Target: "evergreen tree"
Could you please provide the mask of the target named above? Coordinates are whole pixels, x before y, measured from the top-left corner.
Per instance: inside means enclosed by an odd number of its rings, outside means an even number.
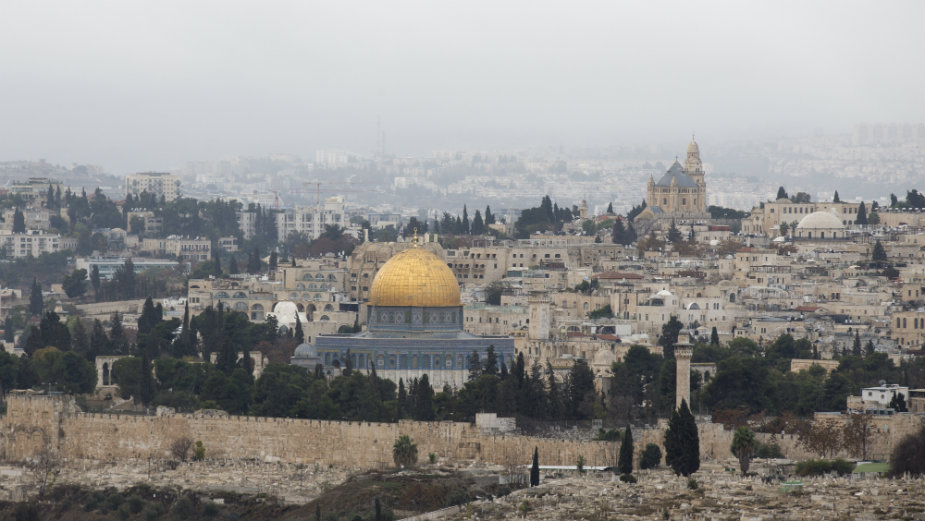
[[[719,338],[717,329],[714,325],[711,332],[711,337],[710,344],[713,346],[719,346],[720,342],[719,343]]]
[[[238,274],[240,270],[237,263],[236,259],[237,258],[233,255],[232,254],[229,263],[229,274]],[[293,260],[294,262],[294,257]]]
[[[530,486],[533,487],[540,485],[540,474],[538,454],[538,447],[535,447],[532,464],[530,472]]]
[[[856,330],[852,348],[852,354],[859,357],[862,355],[861,348],[861,341],[859,335],[859,330]]]
[[[278,264],[278,256],[276,251],[275,250],[271,252],[269,259],[269,270],[274,272],[277,268]]]
[[[869,339],[866,345],[865,346],[865,355],[868,356],[872,355],[875,351],[875,347],[873,341]]]
[[[783,186],[780,186],[778,190],[776,200],[783,199],[789,199],[789,197],[786,191]]]
[[[496,220],[495,221],[495,216],[491,213],[490,206],[486,206],[484,218],[484,223],[486,226],[490,225],[495,224]]]
[[[39,329],[41,340],[43,346],[53,346],[62,351],[66,351],[70,350],[72,342],[70,333],[66,325],[62,323],[58,314],[52,310],[48,310],[43,316],[40,322]]]
[[[305,341],[304,333],[301,322],[298,312],[296,312],[295,315],[294,337],[297,343],[296,345],[302,345]]]
[[[429,382],[428,376],[425,372],[418,381],[416,387],[414,412],[414,419],[420,421],[433,421],[435,417],[433,402],[434,392]]]
[[[256,274],[260,272],[260,255],[259,250],[255,245],[253,252],[249,255],[249,259],[247,269],[248,273],[252,274]]]
[[[688,476],[698,470],[700,465],[699,448],[699,437],[695,420],[688,407],[686,400],[682,400],[681,406],[672,413],[665,436],[666,462],[674,471],[678,475]]]
[[[94,291],[94,297],[98,302],[101,298],[100,290],[101,286],[101,280],[98,265],[94,264],[91,270],[90,275],[90,280],[91,286]]]
[[[834,193],[833,202],[836,203],[841,203],[840,199],[837,189]]]
[[[472,222],[471,229],[471,233],[474,235],[481,235],[485,233],[485,229],[483,220],[479,210],[476,210],[476,212]]]
[[[14,326],[12,316],[8,313],[5,319],[4,324],[4,340],[11,343],[14,342],[15,336]]]
[[[474,349],[469,358],[469,381],[473,381],[478,379],[482,373],[482,368],[478,352]]]
[[[901,393],[896,393],[894,392],[890,402],[889,401],[888,407],[893,409],[896,412],[907,412],[907,407],[904,395]]]
[[[462,220],[462,225],[461,234],[470,234],[470,223],[467,211],[466,205],[464,205]]]
[[[483,366],[482,374],[491,375],[498,375],[498,360],[493,345],[489,345],[486,352],[486,359]]]
[[[99,355],[111,354],[111,347],[101,320],[95,319],[90,335],[90,345],[88,358],[93,359]]]
[[[93,362],[95,355],[91,350],[90,338],[87,329],[82,320],[78,318],[75,322],[73,327],[73,331],[71,335],[72,341],[72,350],[79,354],[89,361]]]
[[[122,324],[122,315],[116,311],[111,317],[110,342],[112,354],[123,355],[128,355],[128,344]]]
[[[875,262],[883,262],[887,261],[887,255],[884,248],[879,239],[875,243],[872,253],[871,259]]]
[[[44,303],[42,295],[41,287],[38,283],[36,278],[34,276],[30,295],[29,312],[33,315],[41,315],[44,308]]]
[[[621,474],[631,474],[633,467],[633,441],[631,427],[627,425],[620,449],[618,463],[618,469]]]
[[[143,305],[142,312],[138,320],[137,328],[139,337],[147,334],[160,322],[162,317],[158,315],[152,299],[149,295],[146,299]]]
[[[25,233],[26,229],[25,225],[25,221],[23,212],[18,208],[14,212],[12,232],[15,233]]]
[[[674,219],[673,218],[670,227],[668,231],[667,238],[669,242],[674,243],[678,242],[682,237],[681,233],[676,226]]]
[[[663,355],[666,360],[674,357],[674,347],[677,342],[680,332],[684,326],[675,315],[671,315],[669,321],[663,325],[661,335],[658,339],[658,344],[662,346],[663,350]]]
[[[614,215],[614,211],[613,207],[612,202],[609,202],[606,210],[606,214],[609,215]]]
[[[862,225],[868,225],[868,220],[867,211],[863,200],[859,205],[858,210],[855,221],[855,224]]]
[[[398,411],[398,418],[400,419],[406,417],[408,396],[402,377],[401,379],[400,377],[398,387],[397,401]]]

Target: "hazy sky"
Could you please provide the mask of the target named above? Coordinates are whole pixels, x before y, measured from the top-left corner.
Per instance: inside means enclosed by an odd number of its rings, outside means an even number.
[[[230,155],[298,154],[309,157],[315,148],[346,148],[367,153],[376,147],[376,120],[381,117],[389,152],[407,156],[439,148],[682,142],[696,129],[701,141],[747,136],[762,137],[809,130],[846,131],[856,122],[922,122],[925,117],[925,1],[612,1],[592,2],[498,1],[257,1],[5,0],[0,3],[0,161],[43,158],[60,163],[82,162],[102,165],[111,173],[172,168],[191,160],[215,159]]]

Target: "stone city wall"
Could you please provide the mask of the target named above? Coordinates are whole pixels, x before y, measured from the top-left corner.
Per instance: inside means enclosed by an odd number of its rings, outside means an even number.
[[[618,443],[556,439],[487,433],[474,424],[451,422],[422,422],[374,423],[238,416],[222,414],[166,414],[154,416],[79,413],[72,397],[14,394],[8,398],[6,415],[0,417],[0,461],[24,461],[47,449],[62,458],[108,461],[171,458],[170,447],[175,440],[185,437],[203,442],[207,458],[252,459],[361,468],[381,468],[393,465],[392,445],[399,436],[408,435],[418,447],[419,461],[426,462],[429,454],[452,461],[474,460],[510,466],[530,464],[534,447],[538,448],[541,465],[575,465],[580,455],[587,466],[606,466],[615,464],[618,448]],[[876,439],[868,451],[868,458],[885,459],[901,437],[914,431],[925,419],[920,415],[898,415],[890,419],[878,419]],[[700,423],[699,427],[702,459],[723,459],[733,457],[729,451],[733,432],[718,424]],[[799,447],[795,436],[773,436],[759,433],[759,440],[779,442],[786,457],[793,459],[816,457]],[[634,430],[637,460],[646,443],[662,444],[665,426],[663,422],[655,427]]]

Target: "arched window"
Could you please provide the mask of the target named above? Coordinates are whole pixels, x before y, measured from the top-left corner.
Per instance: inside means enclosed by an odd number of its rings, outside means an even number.
[[[247,294],[242,291],[237,291],[239,292],[235,292],[233,298],[239,299],[243,299],[247,298]]]
[[[229,297],[228,293],[227,293],[223,291],[218,291],[220,292],[215,293],[213,298],[218,299],[228,299]]]
[[[234,310],[237,311],[241,311],[245,312],[248,310],[248,306],[246,302],[236,302],[234,305]]]
[[[320,317],[320,321],[329,321],[330,319],[327,315],[323,315]]]
[[[330,304],[326,304],[324,308],[324,311],[334,311],[334,309],[332,305]]]
[[[264,307],[263,305],[259,303],[256,303],[252,305],[251,308],[253,311],[264,311]]]

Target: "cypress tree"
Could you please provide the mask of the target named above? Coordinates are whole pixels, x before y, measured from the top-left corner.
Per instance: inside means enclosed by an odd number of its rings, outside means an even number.
[[[631,427],[627,425],[619,453],[618,466],[619,472],[623,474],[631,474],[633,467],[633,441]]]
[[[700,465],[699,448],[699,436],[697,430],[696,421],[689,409],[686,400],[682,400],[681,406],[673,412],[665,436],[666,462],[674,471],[678,475],[688,476],[698,470]]]
[[[783,186],[780,186],[778,190],[776,200],[783,199],[789,199],[789,197]]]
[[[469,358],[469,382],[477,379],[482,375],[482,369],[480,361],[478,352],[474,349]]]
[[[116,311],[111,317],[110,343],[112,352],[119,355],[128,354],[128,346],[124,331],[122,324],[122,315]]]
[[[859,205],[857,215],[855,220],[855,224],[862,225],[868,225],[868,220],[866,207],[863,201]]]
[[[855,338],[854,339],[852,349],[852,354],[859,357],[862,355],[861,348],[861,341],[859,335],[859,330],[856,330]]]
[[[530,472],[530,486],[533,487],[540,485],[540,476],[538,456],[538,447],[535,447],[532,464]]]
[[[407,411],[407,407],[408,395],[402,378],[400,377],[398,387],[397,401],[398,411],[398,418],[404,418]]]
[[[29,310],[32,315],[41,315],[44,308],[44,303],[42,295],[41,287],[38,283],[36,278],[34,276],[30,296]]]
[[[498,375],[498,360],[493,345],[489,345],[487,349],[486,355],[486,359],[483,367],[482,374],[493,375]]]
[[[717,329],[714,325],[711,332],[711,337],[710,344],[713,346],[719,346],[719,338]]]
[[[297,345],[303,344],[305,339],[300,318],[297,311],[295,314],[295,327],[294,325],[295,330],[294,337],[297,341]]]
[[[841,203],[840,199],[837,189],[834,193],[833,202],[836,203]]]

